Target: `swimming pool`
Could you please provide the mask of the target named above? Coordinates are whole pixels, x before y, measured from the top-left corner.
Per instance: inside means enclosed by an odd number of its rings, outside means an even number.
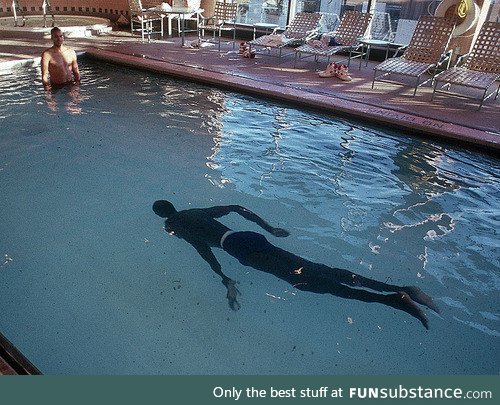
[[[62,89],[46,96],[35,82],[40,74],[35,70],[0,71],[0,205],[3,209],[0,224],[0,330],[45,374],[498,374],[499,324],[498,230],[499,162],[495,158],[400,134],[211,88],[86,60],[82,64],[82,88]],[[276,245],[316,262],[348,269],[374,279],[400,285],[417,285],[433,297],[442,310],[439,316],[428,310],[430,331],[409,315],[385,306],[300,291],[273,276],[244,266],[221,250],[213,251],[226,274],[239,282],[241,310],[229,310],[223,285],[189,243],[166,234],[161,219],[150,210],[153,202],[164,197],[181,209],[240,203],[273,224],[290,230],[288,238],[267,237]],[[257,226],[232,214],[220,220],[232,228],[262,231]]]

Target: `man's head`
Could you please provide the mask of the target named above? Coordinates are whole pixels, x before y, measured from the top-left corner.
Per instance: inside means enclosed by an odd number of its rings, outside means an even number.
[[[163,218],[167,218],[173,214],[177,212],[177,211],[173,205],[173,204],[165,200],[158,200],[154,202],[153,207],[153,211],[159,216]]]
[[[64,35],[60,28],[56,27],[53,27],[51,31],[51,38],[54,44],[54,46],[60,47],[63,44],[64,40]]]

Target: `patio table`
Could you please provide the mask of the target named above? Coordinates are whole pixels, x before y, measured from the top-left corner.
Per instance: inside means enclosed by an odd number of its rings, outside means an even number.
[[[190,8],[173,8],[169,10],[162,9],[161,7],[156,7],[148,10],[159,12],[159,14],[166,15],[177,15],[181,22],[180,27],[181,39],[181,43],[183,47],[185,43],[185,33],[189,31],[186,30],[186,17],[195,14],[199,14],[203,12],[203,9],[199,9],[195,10]],[[196,27],[197,32],[198,27]]]

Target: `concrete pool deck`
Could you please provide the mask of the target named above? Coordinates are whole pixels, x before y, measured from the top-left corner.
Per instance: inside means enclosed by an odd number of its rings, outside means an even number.
[[[238,53],[238,42],[234,50],[229,42],[224,42],[220,54],[215,46],[198,49],[182,47],[178,37],[142,43],[139,38],[132,38],[127,32],[113,32],[102,36],[67,40],[67,44],[96,58],[118,64],[144,69],[171,76],[292,103],[301,106],[336,115],[346,116],[380,125],[404,129],[407,133],[432,139],[446,139],[467,147],[476,147],[495,152],[500,149],[500,118],[499,109],[500,99],[488,99],[479,112],[476,100],[438,96],[431,102],[432,89],[428,85],[418,89],[417,95],[413,98],[411,87],[376,81],[375,88],[371,88],[374,65],[379,62],[370,61],[366,67],[364,62],[359,70],[359,60],[352,60],[350,73],[353,78],[352,82],[343,82],[336,78],[320,78],[317,74],[318,70],[324,69],[326,62],[317,63],[311,58],[299,61],[294,67],[294,55],[280,59],[260,54],[254,59],[243,58]],[[46,40],[6,38],[0,40],[0,68],[19,61],[39,57],[41,50],[52,44]],[[186,41],[187,45],[195,37],[188,37]]]

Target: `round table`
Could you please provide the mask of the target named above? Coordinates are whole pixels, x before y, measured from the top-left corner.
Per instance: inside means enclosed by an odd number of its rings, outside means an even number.
[[[370,51],[372,47],[373,47],[386,50],[386,54],[385,59],[389,58],[388,57],[389,50],[391,43],[390,41],[374,39],[360,39],[359,42],[364,46],[362,47],[367,49],[365,53],[362,50],[362,55],[365,54],[365,57],[366,66],[368,65],[368,61],[370,56]],[[361,60],[360,62],[360,67],[361,65]]]

